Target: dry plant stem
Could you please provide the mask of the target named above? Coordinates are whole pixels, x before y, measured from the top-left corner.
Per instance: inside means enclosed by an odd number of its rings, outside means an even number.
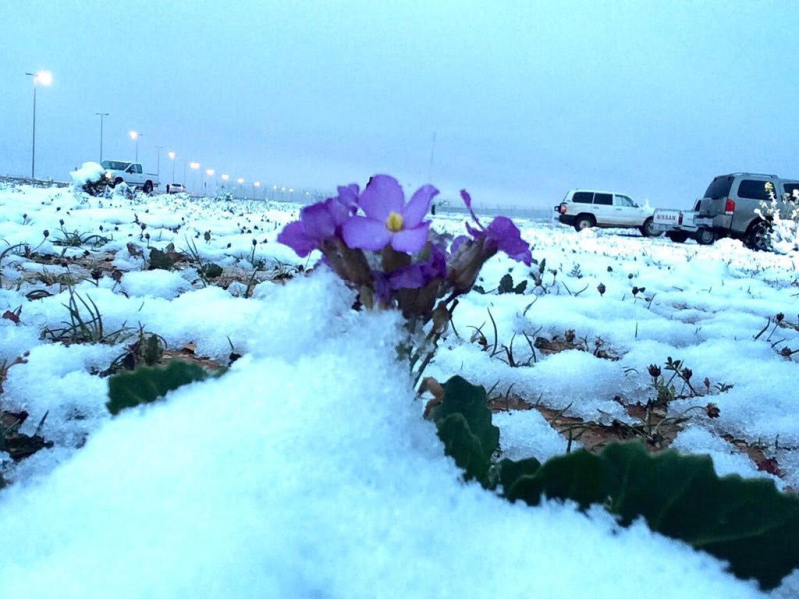
[[[446,330],[446,327],[438,328],[434,326],[428,334],[423,345],[411,361],[411,371],[419,359],[424,347],[432,344],[432,348],[423,358],[415,377],[413,385],[414,389],[418,389],[421,378],[426,368],[435,355],[437,348],[437,344],[443,334]],[[453,312],[459,302],[455,297],[455,293],[439,304],[444,306],[448,317],[448,322],[451,322]],[[445,305],[451,300],[452,304],[448,307]]]

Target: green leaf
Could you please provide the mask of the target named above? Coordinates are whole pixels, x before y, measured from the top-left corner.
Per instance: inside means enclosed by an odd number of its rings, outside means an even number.
[[[525,474],[524,468],[505,466],[509,482],[505,486],[505,496],[511,500],[521,499],[531,505],[537,505],[542,497],[574,500],[583,509],[594,503],[604,504],[610,512],[619,515],[623,526],[642,516],[652,530],[680,540],[729,562],[733,574],[744,579],[755,578],[766,591],[777,586],[783,577],[799,566],[799,498],[778,492],[772,481],[763,479],[745,480],[737,476],[717,477],[708,456],[683,455],[671,449],[652,455],[641,443],[610,444],[598,456],[582,450],[548,460],[540,469]]]
[[[498,288],[498,294],[512,293],[514,290],[514,285],[512,276],[509,274],[505,274],[501,279]]]
[[[106,405],[112,415],[116,415],[123,409],[154,402],[168,392],[184,385],[197,381],[201,381],[214,376],[219,376],[223,371],[216,375],[211,375],[199,365],[173,360],[165,367],[140,367],[133,371],[120,373],[109,378],[109,400]]]
[[[168,254],[156,248],[150,248],[149,265],[149,270],[160,269],[169,270],[174,266],[175,262]]]
[[[652,455],[640,444],[609,445],[600,455],[614,472],[619,487],[611,499],[610,510],[619,515],[625,525],[640,515],[645,518],[650,528],[667,536],[679,539],[729,562],[733,573],[740,578],[756,578],[765,590],[779,585],[782,578],[799,566],[799,499],[791,495],[780,493],[770,479],[745,479],[735,475],[719,478],[714,472],[711,459],[707,456],[682,455],[672,449]]]
[[[542,495],[552,499],[569,500],[575,501],[583,510],[593,503],[602,503],[607,495],[607,481],[600,458],[589,452],[582,450],[562,456],[551,458],[532,474],[523,474],[514,481],[510,481],[506,488],[506,497],[512,501],[520,499],[531,505],[537,505]]]
[[[486,480],[490,464],[489,460],[485,458],[482,445],[478,437],[472,433],[466,419],[462,414],[454,413],[437,423],[439,437],[444,444],[446,454],[454,458],[457,465],[465,471],[466,480],[474,479],[481,481]]]
[[[528,475],[533,476],[541,466],[540,462],[534,458],[527,458],[518,461],[514,461],[509,459],[504,459],[499,462],[495,469],[495,473],[496,479],[493,488],[500,484],[506,492],[521,476]]]
[[[444,442],[446,453],[454,458],[459,465],[470,464],[466,478],[476,478],[485,485],[492,455],[497,451],[499,443],[499,429],[492,424],[490,411],[487,405],[487,396],[484,387],[472,385],[460,376],[454,376],[443,385],[444,395],[441,403],[430,410],[430,418],[437,424],[440,439]],[[456,414],[459,418],[449,419]]]
[[[219,277],[223,272],[222,267],[214,263],[207,263],[202,266],[201,270],[204,277],[208,279],[213,279]]]

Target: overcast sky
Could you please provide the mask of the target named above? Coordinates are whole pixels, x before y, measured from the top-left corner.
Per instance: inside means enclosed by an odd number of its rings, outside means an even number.
[[[261,184],[327,188],[350,182],[364,183],[374,172],[392,173],[410,188],[430,180],[449,196],[465,186],[479,203],[551,206],[574,187],[621,191],[661,206],[688,206],[717,174],[743,170],[799,177],[799,2],[637,2],[374,0],[335,1],[199,0],[190,3],[161,0],[0,0],[0,174],[30,175],[32,85],[26,71],[51,70],[54,82],[37,91],[37,176],[67,179],[69,169],[99,157],[99,112],[105,112],[104,158],[133,159],[135,145],[126,132],[140,130],[139,157],[146,170],[156,171],[156,145],[162,145],[160,168],[163,183],[172,178],[167,151],[178,153],[176,179],[183,180],[183,159]]]

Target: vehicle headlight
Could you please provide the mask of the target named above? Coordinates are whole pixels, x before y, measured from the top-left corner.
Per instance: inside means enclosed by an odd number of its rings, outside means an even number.
[[[110,179],[112,178],[112,174],[110,172],[106,172],[104,175],[106,179]]]

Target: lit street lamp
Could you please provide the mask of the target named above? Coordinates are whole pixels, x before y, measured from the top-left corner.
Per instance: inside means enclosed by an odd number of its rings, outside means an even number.
[[[100,163],[103,159],[103,133],[104,117],[109,115],[109,113],[101,113],[97,112],[99,113],[94,113],[98,116],[100,116]]]
[[[170,183],[175,183],[175,164],[174,159],[175,161],[176,154],[174,151],[170,151],[169,153],[168,151],[168,156],[172,162],[172,178]]]
[[[143,134],[139,132],[133,130],[129,132],[129,135],[131,139],[135,140],[136,143],[135,148],[135,158],[134,162],[138,163],[138,141],[141,136],[143,136]]]
[[[241,187],[244,182],[244,179],[242,178],[238,178],[237,181],[239,185],[239,193],[242,194],[242,189]]]
[[[256,189],[260,187],[260,183],[259,181],[255,181],[253,184],[253,199],[257,199],[256,196]]]
[[[33,117],[32,140],[32,154],[31,179],[35,181],[35,151],[36,129],[36,93],[38,84],[48,86],[52,84],[52,76],[50,72],[46,71],[40,71],[36,73],[26,73],[27,76],[33,77]]]
[[[209,169],[211,168],[207,169],[206,170],[205,172],[209,179],[213,176],[215,172],[214,169]],[[205,187],[204,188],[204,195],[208,195],[207,194]]]
[[[197,162],[191,162],[190,164],[189,162],[189,167],[194,170],[199,170],[201,165]],[[197,192],[201,191],[201,189]]]

